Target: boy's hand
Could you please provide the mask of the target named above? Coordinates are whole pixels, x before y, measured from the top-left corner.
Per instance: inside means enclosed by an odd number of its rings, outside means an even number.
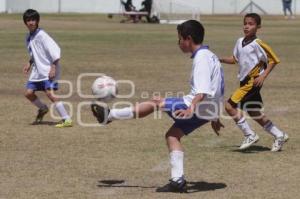
[[[29,70],[30,72],[31,64],[30,63],[26,63],[23,67],[23,72],[24,74],[28,74]]]
[[[49,79],[51,80],[55,78],[56,70],[56,66],[54,65],[52,65],[49,72]]]
[[[265,78],[265,76],[261,75],[259,76],[258,77],[254,79],[254,86],[259,87],[261,87],[263,85]]]
[[[192,117],[193,113],[194,112],[190,109],[185,109],[187,110],[182,109],[180,110],[178,110],[174,112],[174,114],[176,117],[177,118],[188,118]]]
[[[211,124],[212,128],[216,134],[218,136],[219,136],[219,132],[222,126],[224,129],[224,125],[220,122],[219,118],[217,121],[211,121]]]

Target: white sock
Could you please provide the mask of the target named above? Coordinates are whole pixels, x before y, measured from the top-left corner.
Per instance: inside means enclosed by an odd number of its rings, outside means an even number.
[[[277,138],[285,136],[284,135],[284,133],[280,130],[279,130],[270,120],[264,127],[265,130],[272,135]]]
[[[111,109],[109,114],[108,116],[108,120],[110,121],[117,120],[132,119],[134,116],[133,111],[131,107],[125,107],[127,108],[115,109]]]
[[[66,120],[64,119],[70,119],[70,117],[67,112],[65,108],[64,107],[63,103],[60,101],[61,102],[57,102],[56,101],[55,106],[59,114],[62,118],[62,119]]]
[[[37,98],[33,101],[32,102],[33,104],[40,109],[44,109],[47,108],[47,105],[46,105],[39,100],[39,98]]]
[[[175,150],[175,151],[170,152],[170,156],[171,172],[171,179],[175,181],[176,181],[184,175],[183,168],[184,153],[183,151],[179,151]]]
[[[243,117],[236,123],[237,125],[242,131],[246,137],[251,135],[252,136],[256,135],[254,134],[256,133],[252,130],[244,117]]]

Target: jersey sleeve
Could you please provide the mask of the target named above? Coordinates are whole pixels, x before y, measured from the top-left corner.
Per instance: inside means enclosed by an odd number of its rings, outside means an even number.
[[[276,54],[274,52],[271,47],[262,41],[258,39],[257,38],[257,42],[259,45],[265,52],[268,58],[268,64],[276,64],[280,63],[280,61]]]
[[[235,45],[233,50],[233,54],[234,62],[237,63],[238,63],[238,59],[239,55],[238,49],[239,41],[241,39],[238,39]]]
[[[206,94],[210,95],[212,94],[211,87],[210,61],[207,56],[199,56],[197,60],[196,59],[194,64],[193,78],[194,88],[197,94]]]
[[[61,55],[61,50],[57,43],[47,34],[45,32],[43,39],[43,45],[45,50],[52,60],[51,61],[53,62],[59,59],[60,59]]]

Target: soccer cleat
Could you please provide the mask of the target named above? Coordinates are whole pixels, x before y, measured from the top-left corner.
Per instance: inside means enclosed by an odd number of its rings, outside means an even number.
[[[62,120],[62,122],[56,125],[55,126],[55,127],[60,128],[68,127],[72,127],[72,120],[70,119],[64,119],[66,120]]]
[[[37,123],[41,123],[45,114],[47,114],[49,110],[48,107],[44,107],[46,108],[41,108],[38,110],[38,114],[37,115],[34,123],[39,124]]]
[[[96,104],[91,104],[91,109],[93,113],[93,114],[96,118],[100,124],[107,124],[111,122],[109,120],[108,122],[108,117],[110,110],[108,106],[106,107],[100,106]]]
[[[284,143],[288,141],[289,137],[286,133],[285,133],[283,137],[275,138],[274,143],[273,143],[271,151],[274,152],[281,151],[282,148]]]
[[[239,148],[241,150],[247,149],[248,148],[253,144],[259,141],[259,138],[257,134],[253,135],[255,136],[251,135],[247,136],[244,138],[244,140]]]
[[[156,191],[159,192],[166,192],[183,193],[187,193],[187,181],[183,178],[185,177],[182,177],[177,180],[178,181],[168,180],[170,181],[169,183],[162,187],[157,188]]]

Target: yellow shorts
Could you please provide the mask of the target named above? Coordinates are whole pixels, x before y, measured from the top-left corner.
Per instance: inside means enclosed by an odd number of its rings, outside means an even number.
[[[228,101],[233,107],[238,108],[245,110],[249,108],[261,109],[263,107],[263,103],[262,98],[260,92],[261,87],[257,87],[253,86],[254,80],[256,78],[247,76],[241,83],[240,81],[240,88],[237,89],[232,95]]]

